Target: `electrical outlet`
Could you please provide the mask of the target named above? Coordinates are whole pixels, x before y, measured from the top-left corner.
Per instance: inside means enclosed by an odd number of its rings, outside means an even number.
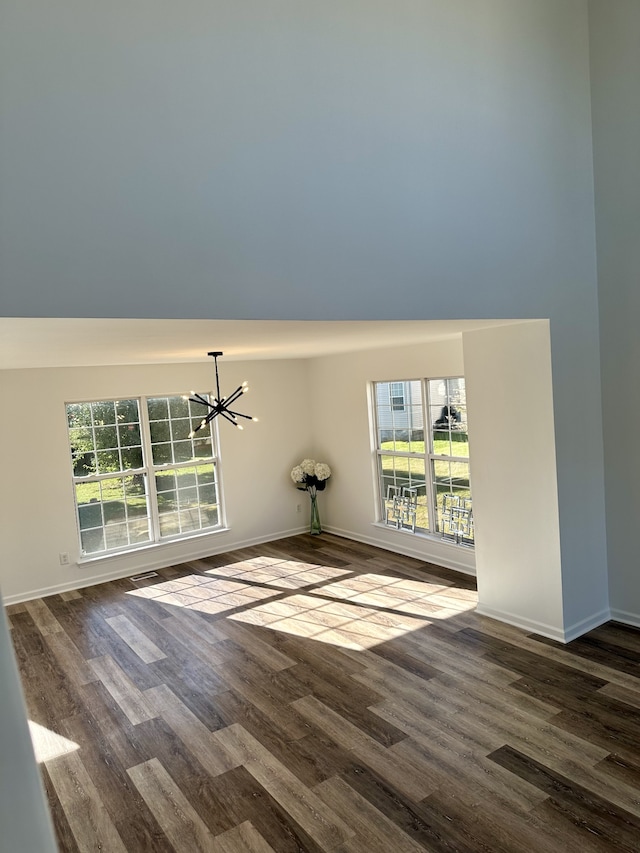
[[[59,555],[59,561],[60,565],[69,565],[70,560],[69,557],[69,553],[67,552],[61,552]]]
[[[302,504],[298,503],[296,507],[296,511],[297,513],[301,513],[302,511]]]

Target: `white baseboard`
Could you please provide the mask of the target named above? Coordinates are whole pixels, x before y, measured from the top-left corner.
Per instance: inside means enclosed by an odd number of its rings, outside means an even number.
[[[465,574],[475,576],[475,567],[457,558],[456,552],[459,547],[424,537],[420,537],[420,547],[416,547],[410,540],[413,539],[413,534],[402,535],[401,531],[397,541],[392,544],[378,537],[358,534],[332,526],[325,526],[324,529],[328,532],[344,538],[370,545],[427,562]],[[473,556],[473,552],[469,553]]]
[[[610,618],[618,622],[634,627],[640,628],[640,615],[612,608],[610,612]]]
[[[565,638],[563,642],[567,643],[611,620],[612,616],[609,607],[601,611],[586,618],[566,628],[564,632]]]
[[[184,562],[200,559],[213,555],[294,536],[305,532],[307,527],[303,527],[277,533],[230,543],[221,536],[213,540],[209,539],[206,546],[191,550],[187,554],[177,555],[168,551],[171,542],[162,552],[150,549],[146,552],[150,558],[143,560],[136,560],[135,565],[115,569],[97,574],[86,574],[89,563],[84,563],[81,568],[82,573],[75,578],[58,584],[3,597],[3,605],[9,605],[96,585],[110,581],[161,569]],[[96,561],[96,565],[104,566],[104,561]],[[113,556],[123,558],[122,554]],[[140,552],[129,552],[129,555]]]
[[[561,628],[521,617],[515,614],[487,607],[479,603],[476,608],[476,613],[498,620],[522,629],[528,632],[540,635],[564,644],[603,624],[612,618],[608,609],[592,615],[566,628]]]

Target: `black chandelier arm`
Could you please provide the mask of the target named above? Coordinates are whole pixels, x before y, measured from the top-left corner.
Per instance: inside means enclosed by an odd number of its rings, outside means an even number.
[[[207,415],[196,427],[192,430],[191,437],[202,428],[210,423],[216,416],[218,412],[212,409]]]
[[[228,410],[231,415],[235,417],[241,417],[249,420],[253,420],[252,416],[235,411]]]
[[[199,394],[194,392],[194,395],[189,397],[189,401],[203,405],[213,408],[212,404],[204,398]]]
[[[244,386],[240,385],[235,391],[222,401],[225,406],[228,406],[236,401],[244,392]]]
[[[224,410],[222,410],[218,413],[220,414],[227,420],[232,424],[237,427],[239,426],[233,414]]]

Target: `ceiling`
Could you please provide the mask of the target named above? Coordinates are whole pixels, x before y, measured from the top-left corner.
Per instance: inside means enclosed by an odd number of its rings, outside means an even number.
[[[514,322],[509,320],[443,321],[300,321],[123,319],[43,318],[0,318],[0,369],[195,362],[207,360],[207,352],[213,350],[223,351],[226,358],[236,360],[302,358],[435,341],[459,336],[463,331]]]

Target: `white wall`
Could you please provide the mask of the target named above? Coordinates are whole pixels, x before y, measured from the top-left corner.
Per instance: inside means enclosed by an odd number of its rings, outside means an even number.
[[[473,487],[479,612],[558,639],[565,639],[552,389],[549,326],[545,320],[463,334]]]
[[[313,413],[313,442],[318,458],[329,463],[334,471],[326,491],[319,498],[322,522],[334,532],[466,572],[474,573],[475,559],[473,550],[458,547],[435,538],[418,537],[384,527],[374,526],[373,521],[380,516],[374,483],[376,478],[370,426],[368,391],[370,382],[458,375],[464,374],[460,337],[432,344],[364,351],[358,353],[313,359],[310,363]]]
[[[614,617],[640,626],[640,584],[637,567],[638,557],[637,529],[640,516],[640,457],[637,452],[636,437],[640,432],[640,399],[638,393],[638,370],[640,363],[640,179],[637,156],[640,149],[640,112],[637,107],[640,87],[640,4],[635,0],[590,0],[591,66],[600,320],[602,351],[602,386],[605,447],[608,556],[611,607]]]
[[[0,372],[0,389],[3,400],[10,400],[12,416],[0,419],[0,445],[8,450],[3,461],[0,511],[3,519],[0,582],[6,601],[48,594],[110,577],[120,576],[280,536],[304,529],[306,518],[295,513],[300,498],[289,478],[290,469],[300,457],[311,451],[306,361],[279,361],[265,362],[220,362],[221,388],[231,390],[248,378],[251,392],[242,399],[242,410],[261,419],[240,432],[226,423],[220,424],[221,464],[228,531],[76,565],[79,553],[64,402],[142,395],[184,393],[193,387],[212,388],[214,380],[212,364],[195,364],[75,369],[13,370]],[[72,565],[59,566],[59,552],[69,552]]]

